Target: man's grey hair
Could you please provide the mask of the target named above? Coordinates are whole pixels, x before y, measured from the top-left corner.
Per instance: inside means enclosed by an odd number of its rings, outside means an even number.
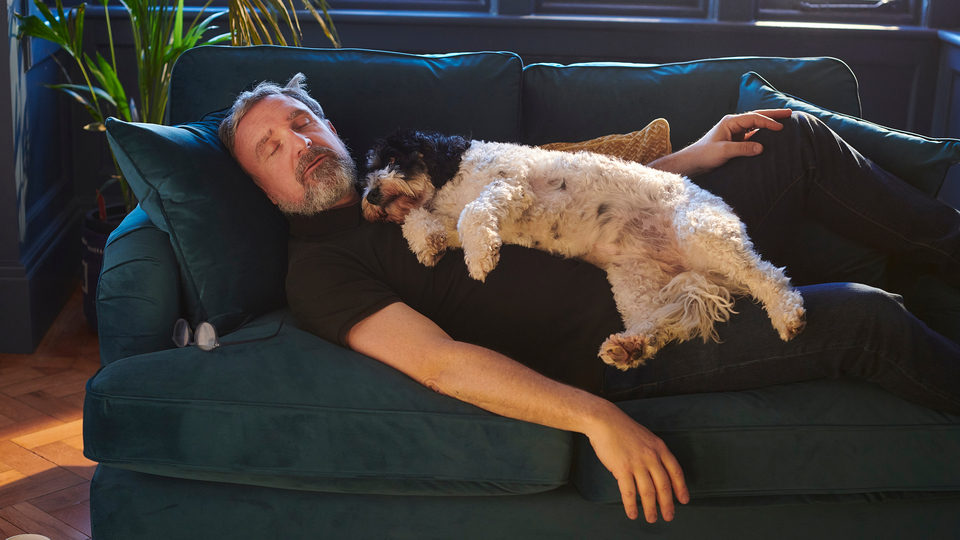
[[[318,102],[310,96],[304,83],[306,76],[302,73],[297,73],[282,87],[276,83],[268,81],[264,81],[258,84],[253,90],[241,92],[219,127],[218,133],[221,140],[235,158],[236,156],[234,149],[237,126],[248,111],[257,103],[268,96],[277,95],[289,96],[303,103],[315,114],[321,119],[325,119],[324,113]]]

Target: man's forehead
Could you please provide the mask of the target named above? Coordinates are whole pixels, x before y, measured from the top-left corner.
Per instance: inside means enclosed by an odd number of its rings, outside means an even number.
[[[275,127],[285,124],[294,118],[312,112],[301,102],[288,96],[278,95],[271,95],[260,100],[252,106],[238,123],[237,128],[237,141],[243,140],[243,145],[255,145],[270,135]]]
[[[251,107],[251,108],[240,122],[241,126],[245,120],[250,119],[252,124],[262,124],[268,126],[272,124],[283,123],[287,121],[298,112],[310,112],[306,105],[299,101],[290,97],[281,95],[271,95],[262,99]]]

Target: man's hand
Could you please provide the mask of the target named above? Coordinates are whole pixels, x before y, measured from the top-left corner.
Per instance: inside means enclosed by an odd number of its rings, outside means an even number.
[[[617,480],[626,514],[631,520],[638,517],[637,495],[639,495],[647,523],[654,523],[657,519],[657,506],[659,502],[660,512],[666,521],[671,521],[674,516],[673,494],[683,505],[689,501],[689,495],[681,467],[664,442],[612,404],[609,410],[595,425],[584,430],[601,462]]]
[[[681,150],[653,162],[649,166],[657,169],[693,177],[713,170],[721,166],[734,157],[752,156],[760,154],[763,150],[761,145],[749,140],[759,129],[781,130],[784,126],[777,121],[789,117],[793,111],[789,109],[772,109],[725,116],[706,134],[695,143]]]

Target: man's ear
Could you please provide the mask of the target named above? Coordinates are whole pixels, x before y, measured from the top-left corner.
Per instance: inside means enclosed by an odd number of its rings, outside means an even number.
[[[334,134],[338,135],[338,133],[336,129],[332,123],[329,119],[325,119],[326,122],[328,127]]]

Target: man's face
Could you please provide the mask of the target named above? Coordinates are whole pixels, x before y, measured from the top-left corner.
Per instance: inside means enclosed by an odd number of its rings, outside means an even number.
[[[241,166],[258,179],[260,186],[271,200],[284,212],[310,214],[330,208],[352,195],[356,172],[348,152],[329,121],[320,119],[303,103],[287,96],[271,95],[262,99],[249,109],[237,126],[234,152]]]

